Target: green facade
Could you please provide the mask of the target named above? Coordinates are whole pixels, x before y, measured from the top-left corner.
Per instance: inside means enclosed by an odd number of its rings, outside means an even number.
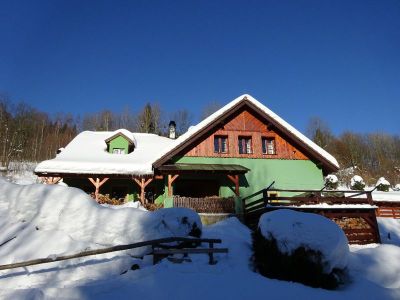
[[[179,157],[175,159],[175,163],[212,164],[235,164],[243,166],[251,170],[245,174],[240,176],[240,197],[245,197],[267,187],[274,181],[273,188],[284,189],[320,189],[324,186],[322,169],[318,168],[312,161],[306,160],[257,159],[238,158]],[[231,181],[224,174],[204,175],[195,174],[193,175],[181,175],[173,184],[177,184],[180,179],[195,179],[200,180],[205,179],[214,180],[218,180],[220,185],[219,192],[219,197],[230,197],[235,196],[234,187]],[[172,198],[167,196],[167,187],[165,181],[164,194],[157,199],[158,202],[164,202],[164,206],[168,207],[172,206]],[[237,200],[237,212],[241,211],[241,207],[240,199]]]
[[[124,149],[126,155],[127,153],[128,155],[129,146],[129,142],[122,136],[117,136],[117,137],[110,141],[108,149],[109,153],[113,153],[114,149]]]

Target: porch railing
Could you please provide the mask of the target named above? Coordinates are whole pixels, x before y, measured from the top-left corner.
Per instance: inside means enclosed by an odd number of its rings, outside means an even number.
[[[235,213],[235,201],[233,197],[224,198],[220,197],[209,197],[197,198],[191,197],[173,196],[173,203],[174,207],[181,207],[190,208],[194,210],[199,213]]]

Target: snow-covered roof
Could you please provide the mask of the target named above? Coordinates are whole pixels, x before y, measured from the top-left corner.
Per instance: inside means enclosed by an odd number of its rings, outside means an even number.
[[[35,172],[40,173],[103,174],[119,174],[148,175],[153,174],[152,164],[157,157],[159,157],[161,152],[175,141],[168,138],[159,136],[154,134],[136,133],[132,133],[127,130],[119,130],[115,132],[101,132],[85,131],[77,135],[56,158],[42,162],[36,167]],[[105,140],[119,132],[120,132],[135,142],[135,150],[128,154],[113,154],[107,152],[107,146]]]
[[[339,168],[339,165],[336,159],[330,154],[300,132],[264,105],[250,95],[244,94],[235,99],[202,121],[198,124],[190,127],[188,131],[179,137],[176,141],[176,143],[170,144],[169,149],[160,154],[160,159],[171,152],[172,152],[177,148],[183,143],[187,141],[198,133],[203,129],[212,123],[221,116],[237,105],[241,102],[247,100],[259,109],[269,117],[283,127],[299,140],[330,163],[337,168]]]
[[[111,135],[104,141],[107,143],[111,141],[117,137],[120,136],[124,137],[130,143],[135,145],[136,148],[137,144],[137,143],[133,135],[129,130],[123,129],[119,129],[111,133]]]
[[[338,163],[334,157],[313,142],[257,100],[248,94],[244,94],[235,99],[196,125],[190,127],[188,131],[175,140],[153,134],[133,133],[125,129],[120,129],[113,132],[96,132],[86,131],[81,133],[71,141],[61,153],[56,158],[42,162],[35,169],[35,173],[108,174],[143,175],[149,175],[153,174],[153,165],[157,167],[164,158],[194,137],[200,132],[237,105],[244,101],[248,101],[289,132],[300,141],[335,167],[339,168]],[[122,134],[134,142],[135,146],[135,150],[130,154],[122,155],[111,154],[107,152],[107,147],[105,141],[118,134]]]

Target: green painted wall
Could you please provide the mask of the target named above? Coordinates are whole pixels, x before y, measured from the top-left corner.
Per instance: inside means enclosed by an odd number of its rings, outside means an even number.
[[[128,154],[129,143],[125,138],[121,136],[117,136],[117,137],[109,142],[109,153],[113,153],[113,149],[117,148],[121,149],[125,149],[125,154]]]
[[[322,170],[317,167],[312,161],[306,160],[290,160],[268,159],[229,158],[214,158],[192,157],[181,157],[176,160],[177,163],[191,163],[214,164],[239,164],[251,170],[240,178],[240,196],[243,197],[250,195],[268,186],[275,180],[274,188],[285,189],[319,189],[323,187],[323,175]],[[220,196],[223,197],[233,196],[234,194],[231,188],[229,181],[227,185],[222,185],[220,191]],[[225,176],[220,176],[224,178]]]
[[[194,157],[181,157],[175,159],[175,163],[219,164],[236,164],[241,165],[251,170],[240,178],[240,196],[245,197],[254,193],[268,186],[275,180],[274,188],[285,189],[319,189],[323,187],[323,172],[312,161],[304,160],[259,159],[237,158],[216,158]],[[219,196],[224,197],[235,196],[234,192],[233,185],[225,175],[219,175],[182,175],[178,177],[177,182],[181,179],[203,179],[218,180],[220,184]],[[160,203],[164,202],[164,207],[172,207],[172,197],[167,197],[167,184],[165,180],[162,192],[155,202]],[[238,213],[241,212],[241,200],[236,197],[236,208]]]

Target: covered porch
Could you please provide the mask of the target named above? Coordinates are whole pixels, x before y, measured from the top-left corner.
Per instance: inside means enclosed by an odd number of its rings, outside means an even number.
[[[249,186],[244,175],[249,169],[240,165],[234,164],[200,164],[178,163],[174,164],[160,166],[157,170],[157,175],[165,177],[165,196],[164,203],[166,207],[171,206],[191,208],[199,212],[225,213],[227,212],[234,213],[236,199],[240,197],[240,187]]]

